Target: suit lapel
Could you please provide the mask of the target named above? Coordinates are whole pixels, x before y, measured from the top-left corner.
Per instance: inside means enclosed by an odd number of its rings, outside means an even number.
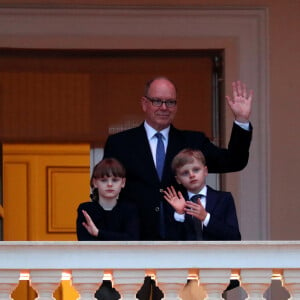
[[[169,135],[168,145],[166,153],[166,161],[169,165],[170,164],[175,155],[181,150],[183,146],[183,142],[181,136],[180,131],[179,131],[171,125]]]
[[[170,167],[172,162],[172,160],[177,153],[182,149],[183,142],[181,136],[180,131],[179,131],[171,125],[169,134],[168,145],[166,151],[165,164],[163,176],[163,182],[169,182],[173,181],[172,178],[174,176],[171,171]]]
[[[206,211],[211,212],[213,211],[215,206],[217,202],[217,196],[214,190],[208,186],[207,187],[206,205]]]

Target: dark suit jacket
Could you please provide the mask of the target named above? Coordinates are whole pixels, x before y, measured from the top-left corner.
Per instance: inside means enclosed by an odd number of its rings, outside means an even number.
[[[207,226],[203,226],[203,240],[207,241],[211,240],[216,241],[218,240],[223,241],[227,240],[230,241],[237,240],[241,240],[241,235],[239,229],[239,227],[234,200],[230,192],[219,191],[215,190],[208,186],[207,185],[206,206],[206,211],[210,213],[210,220]],[[196,235],[195,233],[193,220],[190,215],[186,215],[182,233],[181,239],[190,240],[196,240]]]
[[[104,149],[104,157],[113,157],[117,159],[126,167],[127,177],[126,185],[121,195],[136,202],[139,211],[141,226],[141,240],[178,240],[178,236],[173,235],[171,228],[173,220],[173,210],[168,203],[164,200],[162,190],[169,186],[173,185],[178,188],[178,186],[171,171],[171,162],[175,155],[181,150],[185,148],[199,149],[203,152],[206,158],[209,172],[213,173],[232,172],[241,170],[247,165],[249,154],[249,149],[253,130],[247,131],[234,124],[228,149],[222,149],[213,145],[210,141],[204,134],[200,132],[179,130],[171,126],[166,154],[165,163],[162,181],[160,182],[158,177],[143,124],[138,127],[131,129],[109,136]],[[159,219],[161,201],[164,206],[164,213],[166,229],[166,237],[161,237],[159,231],[160,222]]]

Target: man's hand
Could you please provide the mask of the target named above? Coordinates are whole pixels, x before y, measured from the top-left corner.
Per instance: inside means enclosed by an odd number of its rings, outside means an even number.
[[[88,213],[84,210],[82,210],[82,212],[85,218],[86,222],[83,222],[82,224],[91,235],[97,237],[99,232],[99,230],[95,225]]]
[[[184,214],[185,212],[185,210],[184,210],[186,202],[181,192],[179,191],[177,194],[173,186],[169,187],[167,187],[167,190],[164,190],[164,197],[167,202],[171,205],[178,214]]]
[[[253,93],[252,89],[248,92],[245,84],[239,81],[232,83],[232,91],[233,95],[232,97],[228,96],[226,96],[227,102],[232,111],[236,121],[243,123],[249,122],[251,111]]]

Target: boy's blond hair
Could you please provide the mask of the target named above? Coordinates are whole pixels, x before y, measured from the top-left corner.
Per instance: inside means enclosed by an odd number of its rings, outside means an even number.
[[[172,171],[176,174],[178,168],[180,168],[189,163],[192,163],[194,159],[195,159],[200,162],[205,166],[206,166],[206,162],[204,154],[199,150],[196,150],[187,148],[182,150],[174,157],[171,165]]]

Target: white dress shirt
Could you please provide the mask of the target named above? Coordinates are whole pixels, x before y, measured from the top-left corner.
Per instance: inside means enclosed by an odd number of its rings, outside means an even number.
[[[238,121],[234,121],[235,125],[236,124],[243,129],[249,131],[250,127],[250,123],[249,122],[243,123],[242,123]]]

